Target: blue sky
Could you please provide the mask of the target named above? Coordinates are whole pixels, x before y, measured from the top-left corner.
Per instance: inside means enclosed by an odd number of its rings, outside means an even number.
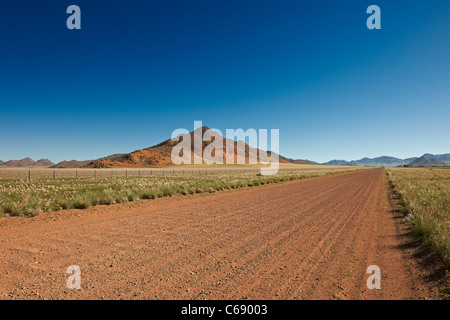
[[[179,128],[193,129],[193,120],[202,120],[203,124],[223,131],[227,128],[280,128],[280,153],[288,157],[309,159],[322,162],[337,158],[348,160],[386,155],[404,158],[429,153],[450,153],[450,0],[416,1],[349,0],[337,1],[267,1],[263,0],[189,1],[48,1],[1,0],[0,8],[0,159],[47,158],[53,161],[93,159],[115,153],[129,152],[156,144],[170,137],[173,130]],[[368,30],[366,8],[372,4],[381,6],[382,30]],[[81,7],[81,30],[68,30],[66,9],[71,3]]]

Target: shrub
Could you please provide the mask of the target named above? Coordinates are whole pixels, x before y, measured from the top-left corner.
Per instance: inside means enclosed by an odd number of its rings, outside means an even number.
[[[72,202],[71,208],[76,209],[85,209],[89,207],[89,203],[86,201],[77,201],[79,200]]]

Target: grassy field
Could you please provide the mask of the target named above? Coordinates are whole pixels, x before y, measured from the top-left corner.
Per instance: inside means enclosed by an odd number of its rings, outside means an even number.
[[[432,168],[389,168],[387,171],[391,184],[399,194],[401,203],[405,214],[407,214],[407,220],[411,224],[414,234],[424,239],[424,242],[438,252],[443,258],[446,264],[450,265],[450,169]]]
[[[153,176],[128,176],[69,178],[42,178],[29,181],[25,179],[0,179],[0,216],[33,216],[39,213],[64,209],[82,209],[97,205],[108,205],[142,199],[150,199],[181,194],[189,194],[207,192],[273,183],[318,176],[334,174],[341,172],[359,170],[354,167],[347,167],[343,168],[315,166],[315,168],[309,166],[303,170],[283,171],[274,176],[262,176],[254,172],[199,173],[187,175]]]
[[[133,176],[167,175],[180,174],[216,173],[245,172],[259,172],[261,167],[265,167],[260,165],[240,164],[228,164],[216,165],[190,165],[168,166],[137,168],[115,168],[101,169],[79,168],[60,168],[56,169],[37,167],[30,167],[14,168],[0,167],[0,179],[27,179],[32,180],[45,178],[50,179],[90,177]],[[298,170],[303,172],[310,171],[314,171],[326,169],[332,171],[346,170],[349,167],[337,166],[311,165],[285,164],[280,164],[279,171],[289,171]]]

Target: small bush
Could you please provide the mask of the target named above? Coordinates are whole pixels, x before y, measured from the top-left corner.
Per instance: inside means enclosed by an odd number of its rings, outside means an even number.
[[[140,198],[146,200],[150,199],[154,199],[155,197],[156,196],[152,193],[145,193],[141,195]]]
[[[164,188],[162,191],[162,196],[165,197],[169,197],[173,195],[173,191],[172,190],[168,188]]]
[[[102,198],[104,199],[100,199],[99,204],[102,205],[110,205],[114,202],[109,198]]]
[[[90,207],[88,206],[90,206],[88,202],[84,201],[74,201],[71,206],[71,208],[76,209],[86,209]]]
[[[20,209],[14,204],[5,204],[7,205],[3,205],[3,212],[11,216],[19,216],[21,213]]]

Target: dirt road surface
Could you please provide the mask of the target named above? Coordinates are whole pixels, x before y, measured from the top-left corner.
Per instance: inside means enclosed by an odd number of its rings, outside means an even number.
[[[388,187],[383,168],[273,185],[209,194],[143,201],[112,206],[101,206],[84,210],[74,210],[42,215],[34,218],[4,218],[0,220],[0,299],[410,299],[437,298],[436,290],[430,282],[430,274],[419,262],[409,247],[410,239],[404,224],[394,212],[388,198]],[[66,283],[68,276],[65,271],[72,264],[81,268],[81,290],[68,290]],[[369,290],[365,284],[369,276],[366,272],[369,265],[378,265],[381,270],[381,290]]]

